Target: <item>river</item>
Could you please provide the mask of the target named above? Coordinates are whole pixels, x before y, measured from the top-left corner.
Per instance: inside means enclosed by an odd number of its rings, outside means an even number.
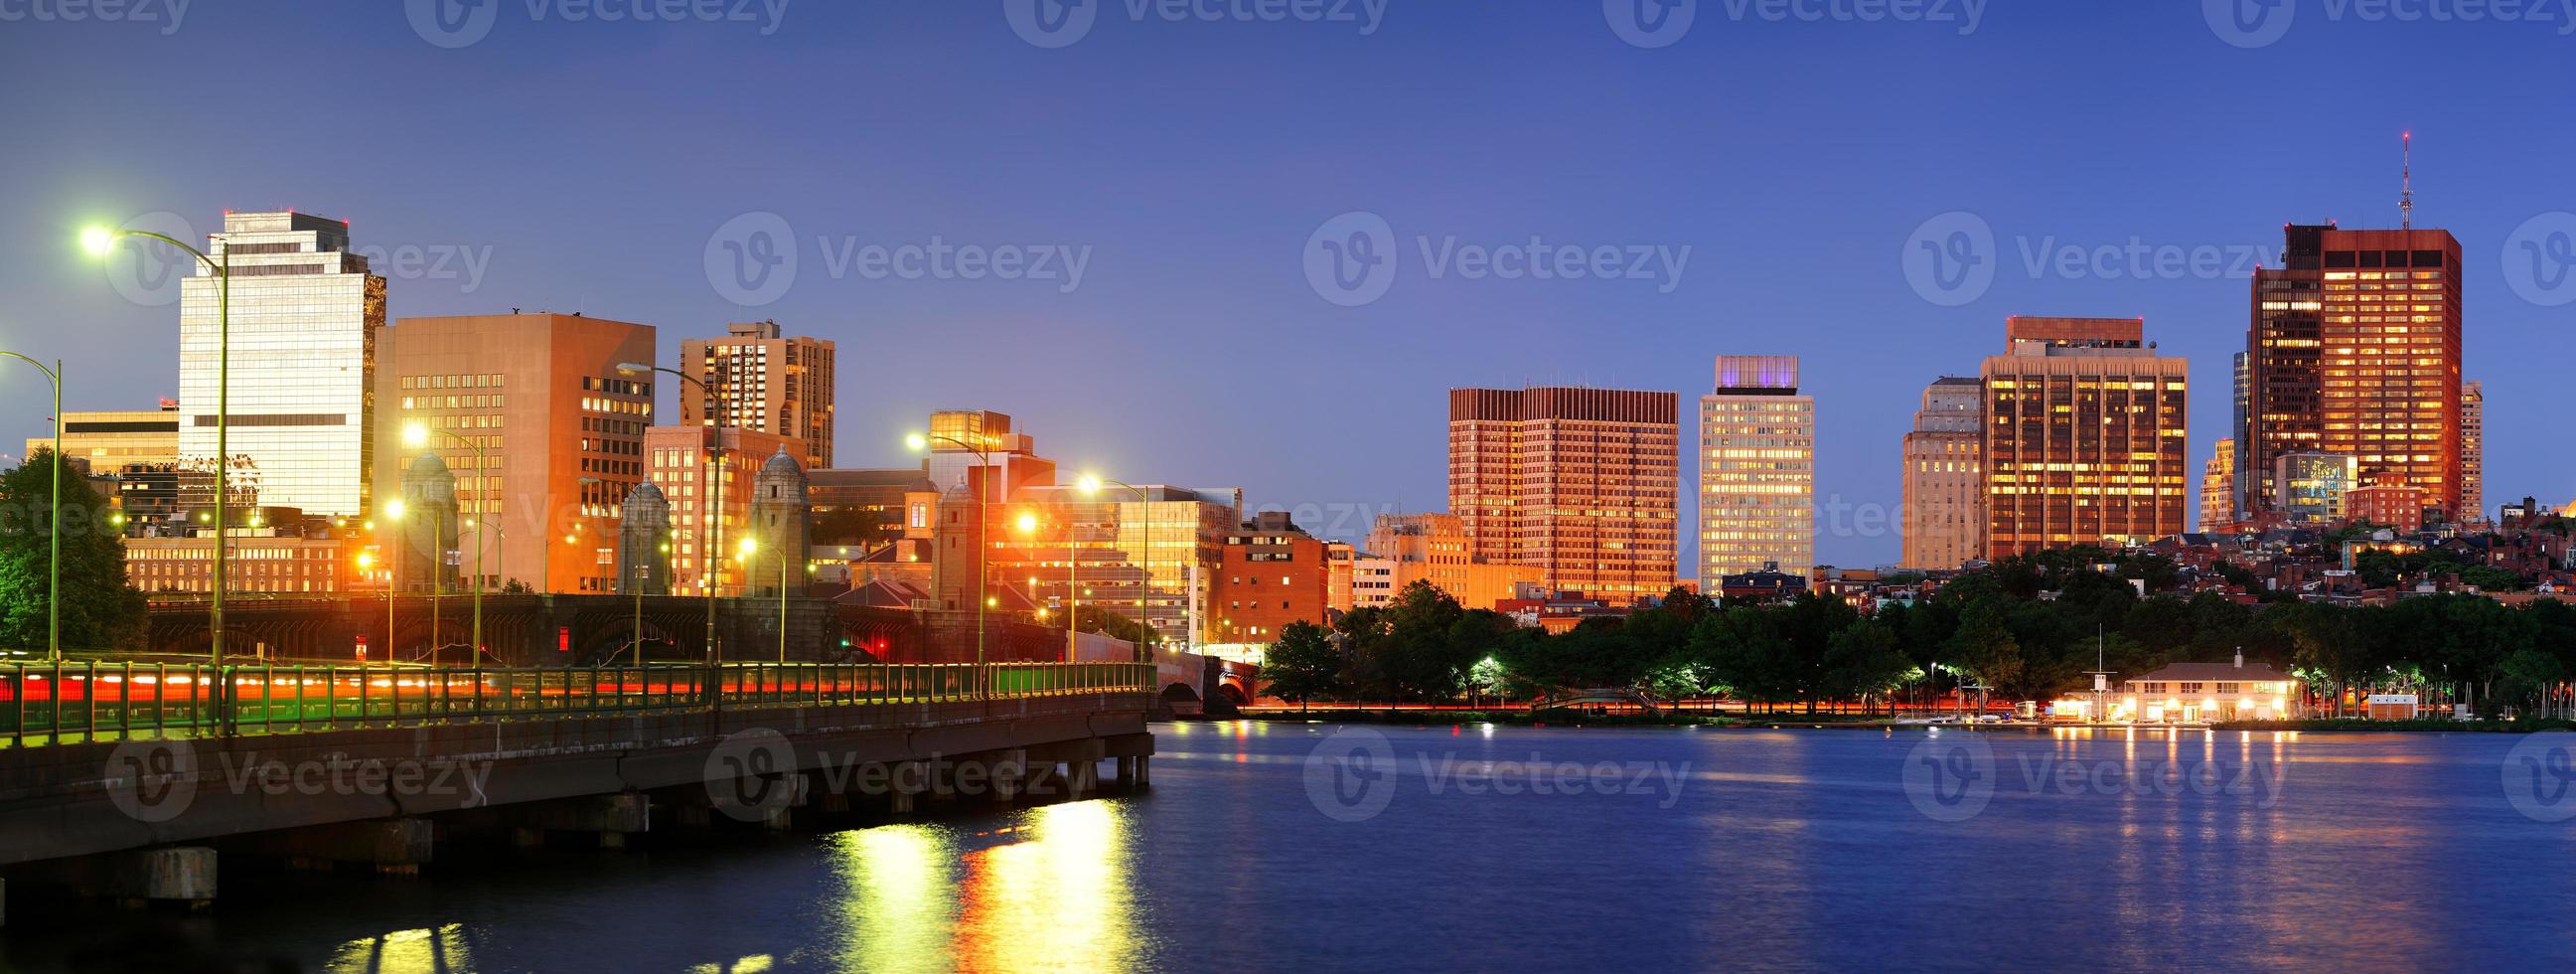
[[[723,836],[617,852],[555,849],[402,879],[338,874],[227,878],[218,906],[202,916],[75,911],[30,924],[13,915],[0,945],[20,969],[86,968],[191,955],[317,971],[1209,970],[1596,969],[2571,969],[2576,956],[2576,797],[2561,735],[2284,734],[2221,732],[1409,728],[1246,722],[1161,725],[1149,791],[845,830]]]

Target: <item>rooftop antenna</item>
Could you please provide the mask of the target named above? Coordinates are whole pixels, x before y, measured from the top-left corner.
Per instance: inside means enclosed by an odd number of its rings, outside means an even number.
[[[2411,189],[2411,131],[2402,134],[2403,159],[2402,182],[2403,188],[2400,205],[2402,229],[2411,230],[2411,215],[2414,208]]]

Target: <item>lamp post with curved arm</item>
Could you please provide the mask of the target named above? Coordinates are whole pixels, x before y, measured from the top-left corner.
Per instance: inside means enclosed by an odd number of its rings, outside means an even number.
[[[975,476],[978,520],[977,596],[976,601],[977,625],[976,660],[979,668],[985,663],[985,613],[990,601],[986,593],[987,559],[989,552],[987,523],[990,513],[985,497],[985,485],[989,472],[980,472]],[[907,438],[907,445],[916,453],[927,452],[933,441],[952,444],[978,457],[984,471],[989,471],[992,465],[989,452],[949,436],[913,434]],[[980,675],[977,684],[981,687]]]
[[[214,550],[210,610],[210,654],[213,665],[221,667],[224,657],[224,596],[227,585],[228,480],[229,372],[229,247],[219,261],[187,243],[152,231],[94,226],[81,231],[81,246],[95,257],[106,257],[119,239],[131,236],[161,241],[187,252],[218,279],[218,383],[215,423],[216,440],[215,473]]]
[[[706,590],[706,618],[705,655],[709,664],[721,662],[717,650],[717,588],[715,580],[721,561],[719,550],[722,536],[720,526],[723,445],[721,435],[723,427],[721,411],[710,409],[708,413],[709,428],[715,430],[716,442],[708,457],[708,466],[701,471],[704,494],[700,504],[701,526],[701,582]],[[643,363],[628,362],[615,366],[620,375],[630,377],[657,372],[673,376],[697,387],[701,396],[712,399],[715,395],[705,381],[676,369]]]
[[[58,359],[50,370],[41,361],[19,353],[0,349],[0,355],[25,361],[45,374],[53,387],[53,435],[50,460],[51,471],[49,531],[50,537],[48,605],[48,659],[57,662],[62,659],[60,626],[61,586],[61,522],[62,516],[61,469],[65,462],[61,454],[63,432],[62,403],[62,363]]]

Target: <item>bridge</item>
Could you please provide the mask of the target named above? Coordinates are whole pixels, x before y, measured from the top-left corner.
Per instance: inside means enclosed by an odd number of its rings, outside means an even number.
[[[1097,762],[1113,759],[1122,782],[1145,785],[1153,746],[1145,722],[1160,696],[1157,664],[1125,662],[958,664],[804,663],[662,664],[532,668],[258,664],[227,665],[92,661],[0,664],[0,861],[6,880],[131,899],[211,900],[218,853],[415,870],[446,836],[491,833],[524,842],[571,831],[615,847],[631,835],[668,827],[711,827],[726,818],[774,829],[811,810],[911,814],[918,799],[1081,795],[1097,787]]]
[[[1656,698],[1634,688],[1589,688],[1564,690],[1532,700],[1527,707],[1533,712],[1556,708],[1579,709],[1587,707],[1636,707],[1649,714],[1657,712],[1665,705]]]

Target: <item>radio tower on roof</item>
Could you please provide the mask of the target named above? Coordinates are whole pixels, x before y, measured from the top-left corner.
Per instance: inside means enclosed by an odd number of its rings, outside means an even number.
[[[2401,229],[2411,230],[2411,215],[2414,207],[2411,190],[2411,131],[2403,134],[2402,139],[2403,151],[2402,190],[2400,207],[2401,213]]]

